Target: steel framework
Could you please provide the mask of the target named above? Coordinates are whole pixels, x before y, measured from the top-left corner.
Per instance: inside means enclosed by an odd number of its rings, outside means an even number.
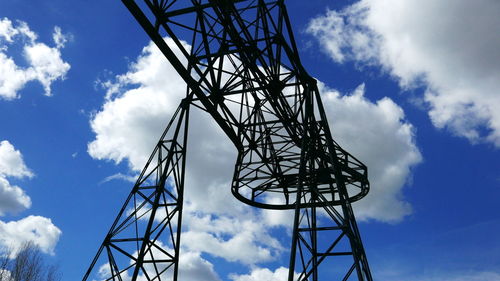
[[[177,280],[178,276],[188,119],[190,106],[195,106],[209,113],[236,147],[238,152],[231,189],[234,196],[242,202],[256,207],[270,209],[291,209],[295,211],[288,280],[373,280],[350,203],[365,197],[369,189],[366,166],[340,147],[332,138],[316,82],[305,70],[301,64],[285,5],[282,0],[121,0],[187,84],[186,96],[167,127],[83,279],[90,280],[96,276],[105,280]],[[189,39],[188,43],[180,38]]]

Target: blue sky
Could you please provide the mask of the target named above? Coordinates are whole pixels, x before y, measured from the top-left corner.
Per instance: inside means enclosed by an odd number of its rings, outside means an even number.
[[[374,280],[500,280],[500,213],[497,199],[500,195],[500,64],[498,32],[500,5],[496,0],[467,1],[395,0],[314,1],[288,1],[287,5],[305,69],[322,83],[322,95],[335,139],[345,148],[368,165],[372,189],[370,194],[354,206]],[[120,1],[0,1],[0,225],[0,245],[15,248],[26,240],[33,240],[46,252],[49,260],[59,265],[65,281],[80,280],[132,185],[131,180],[141,168],[184,92],[184,86]],[[236,154],[228,140],[201,112],[193,112],[188,173],[184,259],[194,270],[184,273],[195,280],[279,280],[287,264],[291,222],[289,214],[263,212],[243,206],[228,192]]]

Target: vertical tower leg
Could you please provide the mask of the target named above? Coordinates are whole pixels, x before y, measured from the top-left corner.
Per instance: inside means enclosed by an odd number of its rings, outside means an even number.
[[[346,186],[346,179],[342,170],[343,164],[339,159],[328,126],[310,119],[305,119],[310,121],[306,123],[309,134],[304,137],[302,145],[301,164],[298,179],[298,184],[292,240],[289,273],[288,281],[349,280],[372,281],[371,275],[359,232],[349,199],[349,195]],[[312,116],[313,103],[310,95],[306,95],[306,117]],[[324,111],[319,99],[319,110],[324,116]],[[325,151],[329,157],[324,157]],[[334,266],[328,266],[329,262]]]
[[[306,207],[296,208],[293,229],[289,273],[288,281],[344,280],[356,280],[371,281],[372,279],[357,226],[350,205],[347,201],[344,206],[335,207],[331,205],[320,207]],[[301,204],[312,203],[320,203],[322,200],[321,196],[307,195],[302,192]],[[328,266],[329,263],[336,266]]]
[[[172,118],[125,202],[84,277],[83,280],[177,280],[178,270],[182,215],[186,150],[189,109],[189,103],[184,100]]]
[[[341,208],[336,208],[332,206],[328,206],[320,208],[315,207],[301,208],[295,211],[295,220],[292,239],[290,262],[289,281],[322,280],[357,280],[370,281],[372,280],[359,234],[355,225],[354,217],[342,213]],[[335,266],[327,266],[328,262]]]

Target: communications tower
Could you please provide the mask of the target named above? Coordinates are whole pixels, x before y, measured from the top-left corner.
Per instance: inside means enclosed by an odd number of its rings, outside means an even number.
[[[194,106],[207,112],[217,123],[234,145],[238,152],[231,189],[233,195],[242,202],[258,208],[282,210],[294,210],[293,232],[289,265],[289,281],[373,280],[350,203],[365,197],[369,189],[366,166],[340,147],[332,138],[316,81],[306,71],[301,64],[284,1],[279,0],[121,0],[187,84],[187,95],[181,102],[100,247],[83,280],[178,280],[186,155],[190,108]]]

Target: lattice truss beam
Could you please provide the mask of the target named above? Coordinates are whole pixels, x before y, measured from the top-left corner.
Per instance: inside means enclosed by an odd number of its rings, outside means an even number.
[[[372,280],[356,223],[350,203],[365,197],[369,189],[366,166],[340,147],[332,138],[316,82],[305,70],[301,64],[291,27],[283,1],[245,0],[241,1],[221,0],[122,0],[127,7],[189,87],[186,101],[211,115],[236,147],[238,152],[231,189],[236,198],[245,203],[256,207],[272,209],[295,209],[295,217],[291,251],[289,280]],[[154,194],[146,195],[138,194],[142,175],[128,199],[126,205],[135,203],[136,196],[151,209],[148,227],[137,232],[136,238],[112,239],[123,217],[130,217],[125,205],[96,258],[105,250],[114,249],[133,261],[126,267],[116,266],[113,257],[107,263],[113,277],[105,280],[120,280],[120,274],[131,271],[133,281],[140,275],[152,280],[175,280],[177,275],[182,203],[177,194],[182,194],[184,168],[177,173],[174,167],[184,166],[185,145],[179,147],[183,152],[180,159],[173,157],[176,145],[160,155],[166,159],[159,158],[164,142],[177,143],[178,137],[186,138],[186,131],[179,135],[177,128],[171,137],[163,136],[151,159],[158,159],[156,164],[148,162],[149,168],[161,173]],[[187,108],[182,107],[165,132],[172,131],[173,125],[187,127]],[[139,242],[144,243],[133,253],[124,251],[113,242]],[[144,211],[133,206],[131,221],[139,221]],[[164,231],[173,238],[168,242],[156,243]],[[155,219],[156,212],[162,213],[164,220]],[[152,257],[154,251],[168,258]],[[89,271],[97,265],[95,259]],[[182,179],[179,183],[169,177]]]
[[[131,191],[84,277],[83,280],[118,280],[122,281],[135,280],[176,280],[175,274],[178,270],[178,259],[180,247],[180,232],[182,221],[182,214],[186,150],[189,106],[188,102],[182,102],[172,118]]]

